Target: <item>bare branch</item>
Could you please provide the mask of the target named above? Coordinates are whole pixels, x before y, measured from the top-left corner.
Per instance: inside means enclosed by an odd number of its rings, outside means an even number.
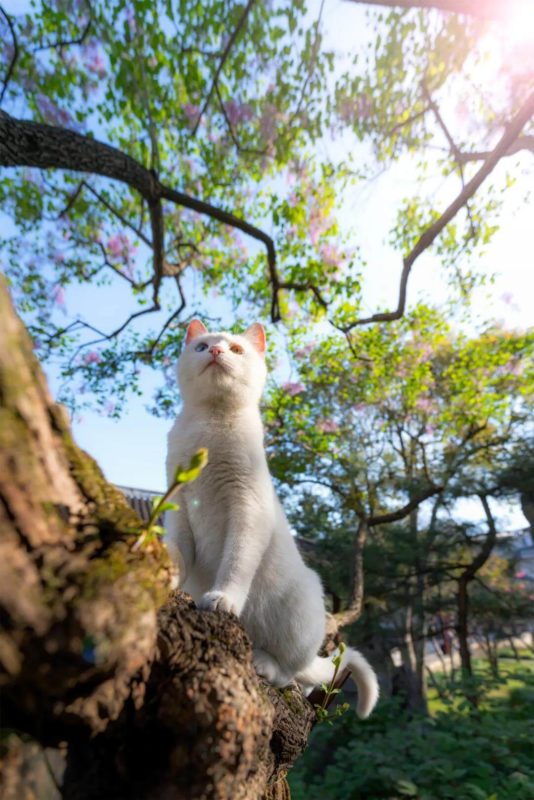
[[[198,116],[192,131],[192,135],[195,136],[197,132],[203,115],[207,109],[210,103],[221,73],[227,58],[243,27],[254,4],[254,0],[248,0],[246,5],[236,27],[230,36],[226,44],[220,61],[214,75],[210,89]]]
[[[179,316],[186,306],[186,299],[178,276],[175,277],[176,284],[180,299],[180,304],[176,310],[170,315],[162,327],[158,335],[146,355],[151,355],[153,354],[162,337],[165,332],[175,319]]]
[[[427,106],[405,119],[401,121],[395,125],[387,132],[386,136],[390,137],[395,135],[397,133],[404,127],[411,124],[416,121],[423,116],[431,109]]]
[[[75,45],[80,45],[84,43],[89,33],[92,23],[92,9],[90,0],[84,0],[88,10],[88,20],[80,34],[76,38],[65,40],[60,40],[36,46],[29,51],[34,53],[49,49],[59,49]]]
[[[400,319],[405,312],[408,279],[413,265],[419,256],[426,251],[455,216],[466,204],[493,170],[502,157],[506,155],[511,145],[515,142],[524,126],[534,114],[534,91],[506,126],[503,134],[497,145],[490,153],[478,171],[438,219],[427,228],[420,237],[410,252],[404,259],[400,282],[398,305],[396,310],[391,312],[380,312],[366,318],[358,319],[351,323],[340,328],[344,332],[349,331],[355,327],[376,322],[385,322]]]
[[[390,523],[401,520],[407,516],[419,506],[423,502],[433,496],[442,492],[444,486],[432,486],[418,495],[411,500],[406,505],[395,511],[379,515],[374,515],[368,519],[368,525],[372,527],[377,525]]]
[[[523,150],[529,151],[534,154],[534,135],[519,136],[516,141],[510,146],[505,154],[507,156],[512,156]],[[459,152],[457,156],[460,163],[465,164],[474,161],[487,159],[491,151],[477,151],[473,152]]]
[[[5,77],[2,86],[2,90],[0,93],[0,105],[2,102],[17,61],[19,53],[18,41],[12,19],[7,13],[1,5],[0,7],[0,12],[4,17],[10,30],[13,46],[13,54]]]
[[[133,232],[148,246],[152,248],[152,241],[137,226],[132,223],[125,217],[100,193],[85,181],[82,181],[78,189],[79,190],[84,187],[121,222],[124,226],[129,228]]]
[[[349,0],[357,4],[377,6],[385,6],[390,8],[411,9],[415,8],[430,9],[436,9],[452,13],[462,14],[489,19],[500,18],[504,16],[509,5],[508,0]]]
[[[315,68],[319,46],[319,32],[324,6],[325,0],[322,0],[319,10],[318,16],[315,24],[316,28],[313,50],[311,55],[309,68],[302,86],[299,100],[296,108],[289,121],[288,127],[289,129],[300,112],[305,95],[307,87],[312,76]]]
[[[266,247],[267,253],[269,279],[273,288],[271,315],[273,323],[281,319],[278,298],[280,283],[277,271],[275,249],[273,239],[262,230],[242,219],[217,207],[160,183],[157,176],[134,159],[118,149],[76,132],[56,126],[16,119],[0,109],[0,166],[12,167],[27,166],[43,169],[56,168],[101,175],[126,184],[138,191],[147,202],[150,211],[154,252],[155,292],[159,287],[164,265],[162,214],[160,204],[161,199],[165,199],[237,229],[260,242]]]

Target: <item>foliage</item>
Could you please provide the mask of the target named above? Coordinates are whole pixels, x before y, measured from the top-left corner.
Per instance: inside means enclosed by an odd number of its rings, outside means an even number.
[[[330,320],[336,327],[351,327],[360,313],[366,264],[359,247],[360,233],[342,219],[350,185],[374,179],[376,170],[407,163],[419,183],[401,205],[389,238],[402,261],[427,227],[438,221],[445,199],[465,186],[480,164],[480,152],[491,145],[528,96],[527,63],[517,58],[509,65],[509,41],[498,24],[415,10],[385,14],[370,9],[363,43],[350,57],[325,46],[322,23],[329,10],[322,3],[288,0],[276,4],[214,0],[199,5],[177,0],[86,1],[32,0],[30,12],[11,16],[0,12],[4,89],[1,104],[7,113],[77,132],[88,141],[106,141],[154,173],[163,184],[229,213],[272,238],[278,258],[267,267],[263,244],[207,212],[202,214],[168,199],[162,204],[165,229],[163,275],[155,276],[151,217],[147,204],[131,186],[92,174],[24,168],[1,172],[0,201],[16,227],[2,244],[3,260],[18,305],[33,336],[40,358],[57,364],[64,379],[61,399],[73,407],[96,402],[106,413],[118,417],[130,392],[138,392],[149,368],[164,376],[164,385],[156,389],[155,412],[171,413],[175,400],[171,370],[180,349],[184,324],[195,313],[214,323],[213,298],[225,294],[215,315],[266,316],[278,308],[292,331],[298,307],[297,327]],[[461,211],[430,244],[454,285],[467,297],[476,280],[470,258],[486,246],[497,226],[498,207],[513,178],[500,174],[491,188],[460,203]],[[496,74],[483,69],[491,52]],[[110,296],[116,313],[104,313]],[[92,300],[80,300],[79,286]]]
[[[154,538],[165,534],[165,528],[157,522],[164,512],[179,510],[179,505],[175,502],[171,502],[171,499],[181,487],[197,479],[208,462],[208,450],[203,448],[193,455],[187,468],[180,465],[176,467],[174,478],[164,496],[157,496],[153,498],[151,515],[132,548],[137,549],[150,543]]]
[[[383,701],[376,714],[363,724],[350,715],[345,715],[333,729],[316,729],[307,751],[289,776],[293,800],[318,800],[327,797],[331,800],[365,800],[402,800],[409,797],[425,800],[514,800],[531,796],[534,791],[534,762],[531,744],[534,731],[530,708],[534,686],[534,663],[530,661],[508,671],[509,691],[492,696],[491,690],[495,685],[486,669],[487,700],[476,714],[441,706],[431,718],[406,718],[393,701]]]
[[[332,726],[333,721],[345,713],[349,708],[348,702],[336,705],[333,711],[329,713],[327,709],[331,701],[342,691],[336,687],[336,683],[341,665],[343,654],[345,651],[345,645],[341,641],[336,654],[331,658],[335,668],[332,679],[329,685],[322,683],[321,687],[324,693],[324,697],[321,703],[315,705],[317,720],[319,724],[326,722]]]

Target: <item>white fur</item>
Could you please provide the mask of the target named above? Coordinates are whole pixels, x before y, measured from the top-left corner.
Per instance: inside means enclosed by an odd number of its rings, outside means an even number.
[[[239,616],[253,643],[255,668],[275,686],[284,686],[295,679],[306,689],[332,678],[334,667],[331,659],[316,657],[325,635],[325,611],[320,577],[303,563],[273,486],[265,456],[259,402],[267,374],[256,325],[240,337],[225,332],[208,334],[200,323],[190,325],[190,334],[178,364],[178,379],[184,406],[168,436],[167,476],[170,483],[178,463],[184,465],[201,446],[208,449],[208,464],[195,482],[185,486],[179,497],[180,512],[168,512],[166,521],[171,553],[180,560],[182,589],[190,593],[201,609],[231,611]],[[353,669],[359,692],[358,715],[366,717],[378,698],[378,685],[373,670],[359,652],[347,649],[342,664]],[[220,349],[214,364],[210,350],[197,351],[202,342]],[[240,354],[229,350],[237,345],[243,350]]]

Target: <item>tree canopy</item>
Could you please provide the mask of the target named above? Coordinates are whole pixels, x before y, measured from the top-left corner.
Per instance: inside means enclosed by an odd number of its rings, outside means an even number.
[[[384,3],[368,9],[364,41],[347,56],[326,45],[323,31],[331,10],[321,2],[231,3],[216,0],[196,6],[186,2],[33,2],[27,13],[13,15],[0,8],[3,39],[0,135],[0,165],[16,168],[2,171],[0,192],[4,209],[17,225],[2,246],[4,264],[17,301],[43,359],[58,361],[69,386],[64,398],[75,406],[84,388],[104,404],[112,383],[118,412],[129,391],[138,389],[142,369],[148,365],[162,372],[176,359],[184,323],[196,313],[209,320],[213,293],[223,294],[229,311],[289,322],[296,302],[304,325],[326,319],[350,339],[360,325],[404,315],[411,267],[428,249],[437,255],[456,290],[467,294],[477,280],[470,257],[486,245],[498,225],[497,211],[517,171],[517,152],[532,149],[531,121],[534,98],[529,92],[529,53],[503,33],[502,3],[493,4],[492,13],[478,15],[472,3]],[[398,306],[365,316],[362,286],[369,265],[358,245],[360,220],[348,220],[342,210],[352,184],[360,184],[406,160],[418,181],[399,209],[394,229],[385,232],[399,256]],[[111,292],[118,311],[113,325],[102,329],[88,313],[70,313],[68,298],[72,286],[102,286],[97,305]],[[509,171],[499,170],[491,187],[486,179],[505,156]]]

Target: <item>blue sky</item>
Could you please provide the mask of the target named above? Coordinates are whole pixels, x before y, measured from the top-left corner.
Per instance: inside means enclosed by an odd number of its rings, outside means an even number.
[[[523,202],[528,187],[526,169],[533,155],[527,153],[517,158],[519,179],[506,201],[500,229],[484,256],[478,259],[475,267],[487,274],[496,276],[493,285],[477,290],[472,309],[474,320],[498,319],[514,329],[532,324],[532,301],[534,291],[532,207]],[[83,412],[80,418],[73,421],[74,434],[78,443],[96,458],[109,480],[120,484],[159,490],[165,486],[165,469],[166,438],[171,422],[150,416],[145,407],[157,379],[150,377],[144,383],[145,398],[132,397],[127,411],[118,422],[93,412]],[[396,306],[401,257],[386,241],[400,201],[414,189],[410,161],[403,161],[373,182],[357,188],[347,195],[340,217],[343,225],[362,249],[369,266],[364,277],[364,311],[382,310]],[[324,18],[327,45],[343,52],[353,52],[366,38],[365,15],[363,7],[340,0],[327,3]],[[125,295],[112,285],[102,302],[101,289],[70,290],[67,296],[67,308],[89,318],[98,310],[98,324],[108,331],[125,315]],[[433,302],[443,302],[447,294],[446,276],[433,256],[425,253],[415,265],[409,288],[410,304],[421,298]],[[509,512],[509,523],[514,526],[524,526],[524,518],[515,508]],[[21,12],[25,6],[19,2],[7,2],[7,10]],[[214,297],[211,310],[214,315],[221,314],[222,302]],[[48,370],[52,391],[57,391],[58,384],[53,370]],[[7,226],[0,215],[0,226],[7,233]],[[329,148],[344,147],[341,143],[331,142]],[[361,157],[366,158],[366,150],[361,146]]]

